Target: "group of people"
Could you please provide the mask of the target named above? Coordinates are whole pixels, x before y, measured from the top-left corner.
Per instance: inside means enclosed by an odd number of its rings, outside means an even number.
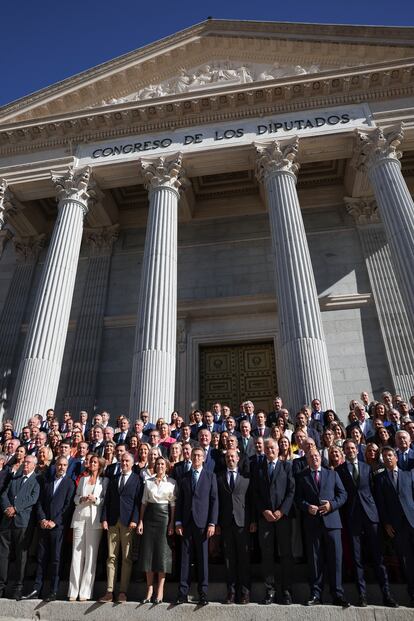
[[[113,427],[108,411],[91,417],[82,410],[77,421],[66,411],[60,423],[53,410],[33,416],[17,436],[11,421],[5,421],[0,436],[0,502],[2,514],[0,525],[0,597],[6,594],[9,558],[16,558],[15,600],[44,597],[48,602],[58,598],[62,551],[70,527],[73,533],[68,596],[70,601],[92,599],[99,549],[106,555],[107,588],[100,602],[126,602],[134,559],[146,578],[145,603],[162,603],[166,576],[175,568],[180,581],[175,604],[188,602],[193,564],[196,570],[199,606],[208,604],[208,560],[221,549],[225,565],[227,589],[226,603],[249,604],[251,587],[250,555],[253,539],[259,548],[264,589],[263,604],[279,603],[289,605],[294,601],[295,557],[307,559],[310,589],[308,606],[321,605],[326,574],[333,604],[347,608],[342,581],[344,549],[350,556],[361,607],[367,605],[364,549],[368,549],[385,606],[396,607],[382,551],[385,538],[392,542],[408,589],[410,605],[414,607],[414,397],[407,403],[398,395],[382,394],[380,402],[372,401],[365,392],[351,402],[346,426],[332,409],[325,410],[316,398],[292,419],[279,396],[274,399],[272,412],[256,411],[251,401],[244,401],[235,417],[228,407],[217,402],[207,411],[194,410],[186,423],[178,412],[152,423],[148,412],[143,411],[132,425],[126,416],[119,416]],[[37,568],[32,590],[22,593],[29,550],[37,545]],[[281,583],[277,586],[275,558],[281,559]],[[48,570],[50,574],[49,593],[43,593]]]

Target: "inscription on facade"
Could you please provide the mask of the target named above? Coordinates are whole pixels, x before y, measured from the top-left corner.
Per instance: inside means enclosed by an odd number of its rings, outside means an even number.
[[[287,114],[266,118],[250,119],[245,122],[211,125],[185,130],[176,130],[166,134],[136,136],[123,140],[117,140],[112,143],[79,146],[77,155],[79,160],[79,165],[117,159],[132,159],[136,154],[155,151],[165,153],[198,149],[209,149],[235,143],[247,144],[255,141],[259,138],[267,139],[271,137],[281,138],[293,134],[298,135],[319,134],[343,131],[356,127],[363,128],[374,125],[369,108],[366,104],[358,106],[347,106],[307,112],[300,114]]]

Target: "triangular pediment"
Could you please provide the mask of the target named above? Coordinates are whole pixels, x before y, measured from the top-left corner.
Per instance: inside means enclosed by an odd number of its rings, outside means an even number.
[[[409,28],[396,28],[340,26],[208,20],[200,24],[118,58],[21,99],[0,109],[0,124],[29,121],[136,101],[156,100],[169,96],[185,96],[220,90],[224,87],[260,82],[284,81],[302,76],[310,76],[321,73],[326,74],[353,67],[361,67],[414,57],[414,30]]]

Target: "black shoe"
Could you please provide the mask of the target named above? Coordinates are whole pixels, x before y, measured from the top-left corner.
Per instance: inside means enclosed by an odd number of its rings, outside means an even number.
[[[225,602],[227,604],[235,604],[235,593],[232,591],[228,591]]]
[[[336,606],[341,606],[342,608],[346,608],[350,607],[350,603],[343,598],[345,597],[339,596],[337,597],[335,597],[332,603]]]
[[[179,595],[176,600],[175,603],[177,605],[186,604],[184,603],[189,603],[188,596],[186,595]]]
[[[367,607],[368,605],[367,599],[365,594],[361,594],[358,601],[358,607]]]
[[[203,594],[200,594],[198,602],[198,606],[205,606],[209,604],[206,594],[202,593]]]
[[[272,604],[275,600],[275,592],[271,590],[268,590],[266,593],[264,600],[262,602],[263,605],[268,605]]]
[[[0,598],[4,598],[5,596],[5,591],[6,590],[2,589],[0,591]]]
[[[163,603],[163,600],[161,599],[156,598],[153,600],[153,604],[156,605]]]
[[[16,589],[13,593],[13,599],[15,599],[17,601],[21,601],[22,599],[22,590],[20,589]]]
[[[48,596],[45,599],[44,597],[44,601],[48,603],[48,602],[52,602],[57,600],[57,593],[55,592],[50,592]]]
[[[282,597],[282,604],[285,605],[291,605],[293,602],[291,591],[287,590],[283,592]]]
[[[22,600],[35,599],[40,599],[40,592],[36,589],[26,595],[22,596]]]
[[[312,606],[321,605],[322,603],[321,599],[319,597],[315,596],[314,595],[311,599],[306,602],[307,607],[308,606]]]
[[[383,596],[383,605],[387,607],[394,608],[398,608],[399,606],[398,604],[390,594],[387,594]]]

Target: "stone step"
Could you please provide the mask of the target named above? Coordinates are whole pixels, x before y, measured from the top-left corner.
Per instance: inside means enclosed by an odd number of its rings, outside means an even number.
[[[73,603],[58,601],[47,604],[39,600],[17,602],[5,599],[1,601],[0,614],[1,621],[17,620],[62,621],[114,621],[117,617],[125,621],[181,621],[190,617],[200,621],[274,621],[275,617],[281,621],[338,621],[338,616],[344,621],[408,621],[414,619],[414,610],[406,608],[389,609],[378,606],[371,606],[364,609],[352,607],[345,610],[330,605],[326,605],[309,608],[296,604],[289,606],[280,606],[274,605],[264,606],[252,603],[246,606],[228,605],[213,602],[201,608],[194,604],[185,604],[180,606],[164,603],[157,606],[132,602],[121,604],[104,604],[97,602]]]

